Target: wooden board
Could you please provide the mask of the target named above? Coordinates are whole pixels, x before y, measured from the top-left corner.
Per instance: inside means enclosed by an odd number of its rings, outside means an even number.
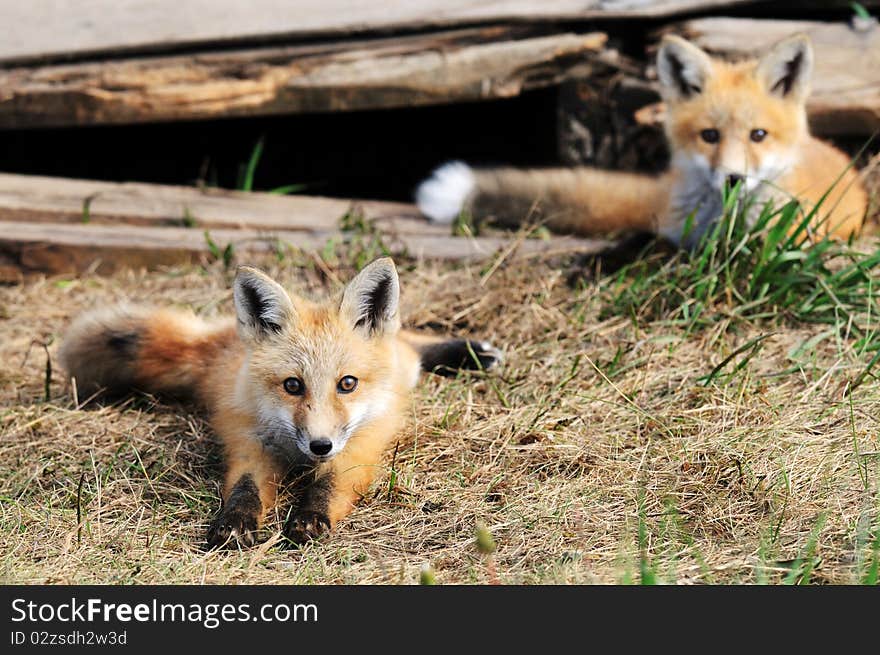
[[[199,231],[205,229],[226,229],[312,231],[330,232],[337,229],[341,217],[351,211],[358,211],[387,231],[429,235],[448,234],[448,228],[431,224],[420,217],[415,207],[409,204],[375,201],[351,201],[311,196],[283,196],[264,193],[250,193],[217,189],[134,183],[121,183],[9,174],[0,174],[0,222],[20,221],[79,224],[169,227],[190,227]]]
[[[0,2],[0,24],[5,28],[0,44],[0,62],[81,58],[103,53],[166,52],[184,48],[300,40],[306,37],[395,31],[507,22],[528,23],[628,17],[666,17],[690,11],[706,11],[755,2],[748,0],[545,0],[395,0],[380,2],[369,0],[89,0],[62,2],[53,0],[29,0]]]
[[[0,282],[15,280],[18,276],[10,273],[76,274],[87,270],[105,274],[125,268],[143,268],[151,270],[163,267],[216,260],[216,249],[223,253],[229,246],[233,263],[247,263],[251,255],[272,253],[284,256],[293,251],[323,251],[331,238],[343,249],[354,240],[354,248],[358,248],[357,237],[339,233],[232,230],[212,230],[207,233],[183,228],[174,228],[5,222],[0,224]],[[509,251],[511,257],[595,252],[607,246],[607,241],[558,237],[517,241],[497,236],[476,238],[400,234],[385,236],[381,241],[393,255],[419,259],[466,261],[480,261]]]
[[[124,267],[153,268],[214,259],[229,246],[235,262],[244,264],[253,253],[286,253],[290,250],[322,251],[331,241],[339,247],[364,247],[375,234],[340,229],[340,217],[354,210],[378,229],[379,238],[392,253],[411,257],[470,261],[488,258],[509,249],[517,256],[539,253],[593,252],[607,245],[605,241],[559,237],[546,240],[526,239],[519,243],[502,236],[470,238],[451,236],[449,226],[431,225],[419,216],[415,208],[407,204],[306,197],[282,197],[274,195],[141,184],[121,184],[0,174],[0,280],[15,278],[16,272],[58,274],[94,270],[105,274]]]
[[[600,33],[555,35],[522,39],[523,29],[483,28],[387,39],[182,56],[120,60],[30,68],[0,69],[0,128],[17,128],[130,123],[286,113],[384,108],[512,97],[526,90],[558,83],[563,79],[588,74],[591,57],[603,48],[607,37]]]
[[[813,90],[808,106],[811,127],[815,133],[825,135],[870,134],[880,129],[880,25],[864,32],[855,31],[848,24],[802,21],[755,20],[724,18],[708,18],[684,22],[676,30],[711,52],[735,56],[744,56],[767,48],[783,38],[797,32],[809,34],[815,48]]]

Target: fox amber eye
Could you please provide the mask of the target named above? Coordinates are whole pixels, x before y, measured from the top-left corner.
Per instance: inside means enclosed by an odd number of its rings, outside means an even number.
[[[767,131],[763,129],[755,129],[750,132],[750,137],[751,141],[756,142],[760,142],[764,140],[767,135]]]
[[[707,143],[713,144],[718,142],[720,139],[720,132],[716,129],[705,129],[700,132],[700,138]]]
[[[358,382],[357,378],[353,376],[343,376],[339,381],[337,385],[337,390],[341,393],[350,393],[356,389]]]
[[[305,388],[304,383],[298,378],[291,377],[284,380],[283,385],[285,391],[291,395],[303,395]]]

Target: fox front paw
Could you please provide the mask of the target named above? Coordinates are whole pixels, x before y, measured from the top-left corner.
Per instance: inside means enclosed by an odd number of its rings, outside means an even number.
[[[488,370],[503,362],[503,354],[501,350],[493,346],[490,342],[484,341],[480,342],[474,341],[469,341],[470,347],[467,358],[461,368],[476,370]]]
[[[257,518],[252,513],[239,511],[234,508],[223,509],[209,527],[206,541],[209,549],[213,549],[225,547],[249,547],[254,546],[258,524]]]
[[[319,537],[330,530],[331,526],[329,518],[324,513],[310,510],[303,510],[296,513],[288,520],[284,530],[285,537],[295,544],[304,544],[311,540]]]

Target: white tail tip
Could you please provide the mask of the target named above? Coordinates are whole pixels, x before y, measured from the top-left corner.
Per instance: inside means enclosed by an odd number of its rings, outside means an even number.
[[[421,212],[433,221],[444,223],[451,223],[461,212],[468,198],[474,190],[476,183],[472,169],[465,163],[458,161],[453,161],[438,167],[429,178],[420,184],[416,192],[416,202]]]

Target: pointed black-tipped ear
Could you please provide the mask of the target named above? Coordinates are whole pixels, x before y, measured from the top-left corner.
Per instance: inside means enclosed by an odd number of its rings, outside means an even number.
[[[765,86],[768,93],[798,101],[804,101],[809,94],[813,65],[813,51],[809,37],[804,34],[798,34],[784,40],[776,45],[765,55],[761,58],[756,69],[756,76]]]
[[[662,94],[666,100],[679,100],[689,98],[702,92],[706,81],[711,73],[712,63],[710,56],[701,49],[684,39],[674,35],[666,35],[662,40],[657,56],[657,71],[661,86]]]
[[[294,316],[293,304],[285,290],[276,282],[264,273],[252,267],[239,266],[234,282],[234,302],[241,334],[254,340],[258,340],[279,332],[290,323]]]
[[[399,281],[395,266],[391,258],[382,258],[373,262],[360,271],[345,289],[340,307],[340,315],[352,324],[355,329],[361,330],[368,336],[396,333],[400,326],[399,311]]]

